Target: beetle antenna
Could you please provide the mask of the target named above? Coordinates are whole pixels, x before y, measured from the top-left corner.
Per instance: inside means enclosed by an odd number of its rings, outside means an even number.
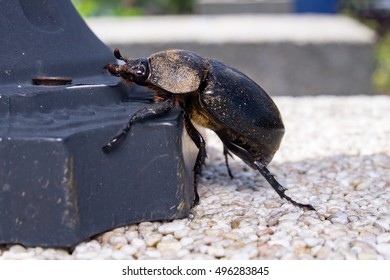
[[[285,194],[286,188],[285,188],[278,182],[276,180],[269,170],[267,169],[265,165],[258,161],[254,161],[254,165],[256,168],[263,176],[277,193],[278,193],[280,197],[285,199],[294,205],[304,209],[316,211],[314,207],[312,205],[308,204],[302,204],[295,201],[291,198]]]
[[[114,51],[114,56],[118,59],[123,61],[127,63],[130,61],[129,59],[122,56],[118,48],[115,48]]]

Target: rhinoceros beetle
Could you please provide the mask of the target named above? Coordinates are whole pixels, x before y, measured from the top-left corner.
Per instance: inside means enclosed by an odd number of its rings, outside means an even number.
[[[214,131],[221,140],[224,146],[223,150],[229,175],[232,176],[228,163],[228,156],[232,153],[236,155],[252,168],[259,171],[262,175],[280,196],[296,206],[311,210],[316,210],[311,205],[298,203],[285,194],[286,189],[278,182],[266,167],[273,157],[279,146],[284,133],[284,127],[279,110],[267,93],[258,85],[243,73],[219,61],[202,57],[192,52],[184,50],[169,50],[156,53],[146,58],[127,59],[122,56],[118,49],[114,49],[114,57],[125,62],[123,65],[109,64],[105,67],[111,74],[120,77],[127,82],[131,82],[150,88],[154,91],[154,98],[155,102],[141,109],[131,116],[129,121],[122,131],[103,147],[104,152],[109,151],[124,138],[135,122],[154,115],[159,115],[175,107],[180,107],[183,111],[185,129],[192,140],[199,149],[194,168],[194,206],[199,202],[196,177],[201,174],[201,167],[205,160],[206,156],[205,140],[195,127],[192,122]]]

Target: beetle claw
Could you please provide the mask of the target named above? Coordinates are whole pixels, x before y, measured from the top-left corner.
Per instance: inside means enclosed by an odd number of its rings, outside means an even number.
[[[286,188],[285,188],[275,179],[273,174],[267,169],[265,165],[258,161],[254,161],[254,167],[259,171],[272,187],[279,195],[281,198],[285,199],[294,205],[307,210],[312,210],[316,211],[314,207],[312,205],[299,203],[294,200],[285,194]]]

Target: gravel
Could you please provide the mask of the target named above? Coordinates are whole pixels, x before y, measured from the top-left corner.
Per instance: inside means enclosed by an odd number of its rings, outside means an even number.
[[[201,203],[193,209],[191,218],[166,222],[145,222],[112,230],[80,244],[70,254],[67,250],[51,248],[26,248],[20,245],[0,246],[0,259],[390,259],[390,96],[365,96],[343,97],[319,96],[315,97],[276,97],[275,101],[282,113],[286,127],[286,134],[281,147],[269,167],[283,185],[289,189],[288,195],[300,202],[312,204],[318,211],[304,211],[280,199],[261,176],[237,159],[229,161],[235,179],[229,178],[225,167],[221,144],[212,132],[207,132],[208,157],[199,188]]]

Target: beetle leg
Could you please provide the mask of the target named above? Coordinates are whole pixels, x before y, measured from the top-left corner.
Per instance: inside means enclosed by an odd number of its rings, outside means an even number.
[[[199,195],[197,189],[197,176],[202,174],[201,173],[201,168],[205,161],[206,156],[207,157],[205,145],[205,141],[201,134],[199,133],[192,123],[188,114],[186,112],[184,115],[184,122],[186,130],[188,134],[199,150],[197,156],[195,164],[193,169],[194,175],[194,196],[193,206],[197,205],[199,202]]]
[[[136,122],[145,118],[161,114],[167,111],[173,107],[173,103],[171,99],[167,99],[158,103],[154,103],[139,110],[133,114],[127,124],[122,130],[119,134],[114,137],[104,146],[102,148],[104,152],[108,152],[112,150],[119,142],[121,142],[130,130],[132,125]]]
[[[225,145],[223,145],[223,152],[225,159],[225,163],[227,168],[228,174],[231,179],[234,179],[234,177],[231,171],[228,161],[228,157],[229,155],[232,159],[233,158],[232,154],[229,151]]]
[[[294,205],[304,209],[313,210],[315,211],[315,209],[312,205],[308,204],[302,204],[295,201],[284,193],[287,189],[280,185],[274,177],[266,167],[265,165],[258,161],[254,161],[254,165],[256,168],[263,176],[273,188],[279,195],[280,197],[285,199]]]

